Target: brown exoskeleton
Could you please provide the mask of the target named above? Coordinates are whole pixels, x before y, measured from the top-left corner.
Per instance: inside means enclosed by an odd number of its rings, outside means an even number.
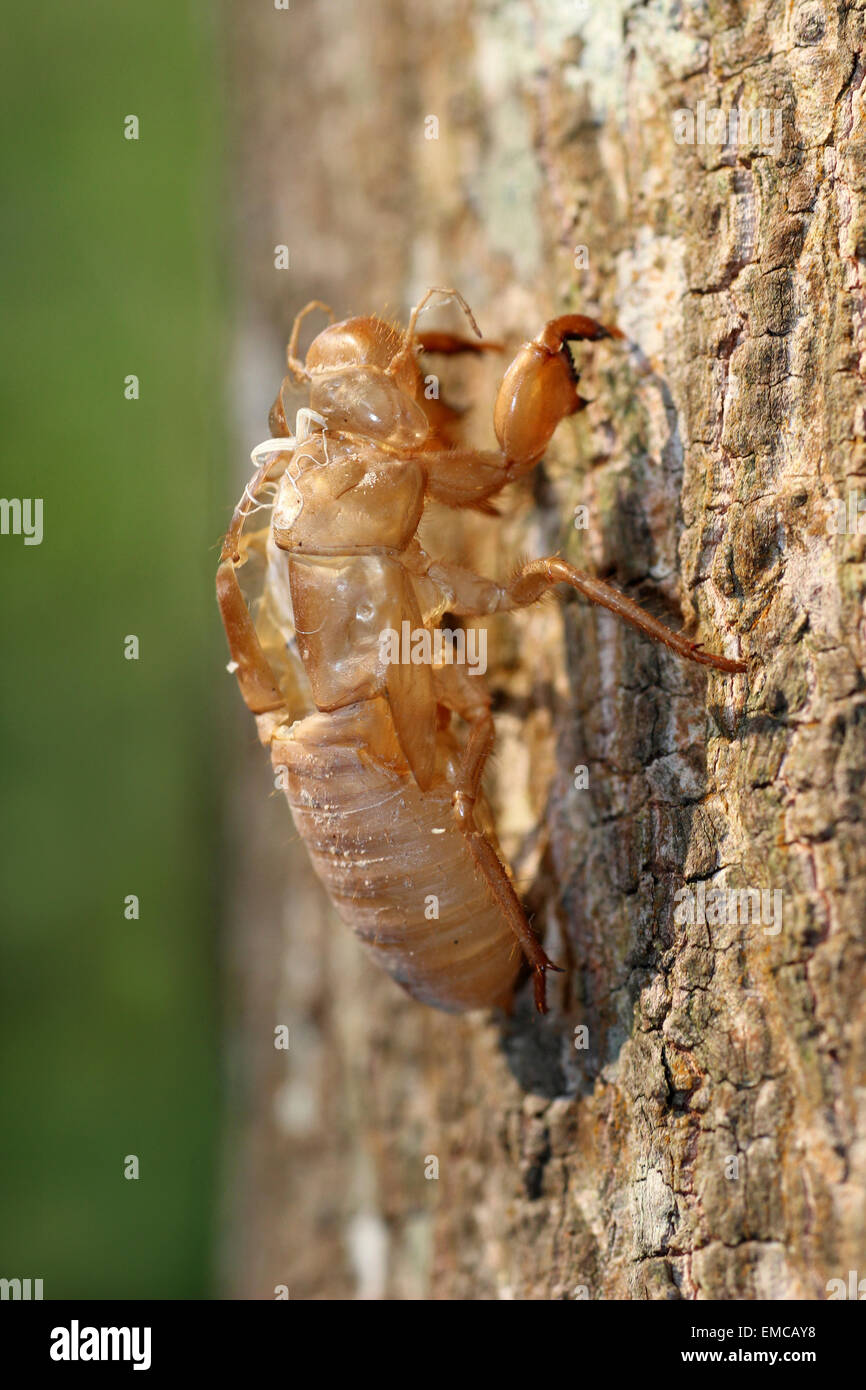
[[[568,343],[622,336],[587,317],[571,313],[552,320],[515,356],[500,386],[493,414],[499,451],[484,452],[452,446],[437,403],[425,400],[418,353],[480,350],[485,344],[448,334],[416,332],[417,315],[435,292],[456,297],[480,339],[471,311],[455,290],[431,290],[413,311],[405,332],[373,315],[330,324],[313,341],[303,362],[296,356],[300,322],[316,301],[296,318],[287,356],[292,375],[309,386],[309,407],[298,411],[293,434],[286,419],[287,376],[270,416],[271,438],[252,453],[258,468],[238,505],[222,549],[217,579],[218,600],[240,689],[284,782],[296,825],[338,911],[381,963],[412,996],[450,1012],[509,1003],[523,955],[534,972],[536,1006],[545,1011],[545,972],[554,966],[533,934],[500,853],[480,781],[495,737],[485,684],[451,661],[406,664],[383,657],[382,632],[439,628],[443,613],[473,617],[528,606],[560,582],[572,587],[686,658],[731,673],[745,671],[745,662],[713,655],[671,631],[614,588],[553,557],[530,561],[504,585],[424,553],[415,534],[429,498],[453,508],[491,509],[490,498],[538,464],[559,421],[583,408]],[[252,533],[244,526],[263,493],[274,495],[271,524]],[[244,565],[254,576],[250,609],[238,581]],[[454,713],[468,726],[462,742],[450,726]],[[424,909],[435,898],[438,915]]]

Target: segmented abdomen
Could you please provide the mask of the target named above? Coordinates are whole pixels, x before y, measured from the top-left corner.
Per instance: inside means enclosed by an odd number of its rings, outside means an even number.
[[[305,841],[314,866],[341,917],[359,937],[375,960],[417,1000],[452,1013],[507,1003],[522,959],[515,937],[492,898],[483,874],[477,869],[452,815],[451,788],[443,776],[422,794],[410,772],[375,758],[351,730],[351,722],[321,713],[277,731],[271,744],[274,765],[286,767],[287,795],[298,831]],[[445,732],[443,758],[457,747]]]

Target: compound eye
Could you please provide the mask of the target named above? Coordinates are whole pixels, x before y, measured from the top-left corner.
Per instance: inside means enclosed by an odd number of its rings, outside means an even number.
[[[313,382],[311,389],[311,407],[326,418],[331,427],[399,444],[419,443],[426,436],[428,427],[424,412],[382,373],[368,368],[350,368]]]

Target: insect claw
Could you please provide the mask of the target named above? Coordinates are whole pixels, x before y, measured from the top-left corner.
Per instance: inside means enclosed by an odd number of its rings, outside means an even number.
[[[558,973],[566,973],[564,968],[556,965],[540,948],[542,959],[534,968],[534,1000],[537,1012],[545,1015],[548,1011],[546,996],[546,974],[548,970]]]

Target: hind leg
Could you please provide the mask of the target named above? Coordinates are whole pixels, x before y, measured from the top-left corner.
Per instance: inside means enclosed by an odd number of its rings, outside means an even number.
[[[551,961],[533,932],[507,871],[489,838],[477,824],[475,808],[480,792],[484,768],[494,745],[495,730],[490,708],[490,696],[480,681],[468,675],[464,669],[454,665],[435,668],[437,700],[448,708],[456,712],[470,724],[469,735],[456,774],[452,799],[454,817],[475,863],[482,874],[533,972],[535,1005],[540,1013],[546,1013],[546,971],[562,969]]]

